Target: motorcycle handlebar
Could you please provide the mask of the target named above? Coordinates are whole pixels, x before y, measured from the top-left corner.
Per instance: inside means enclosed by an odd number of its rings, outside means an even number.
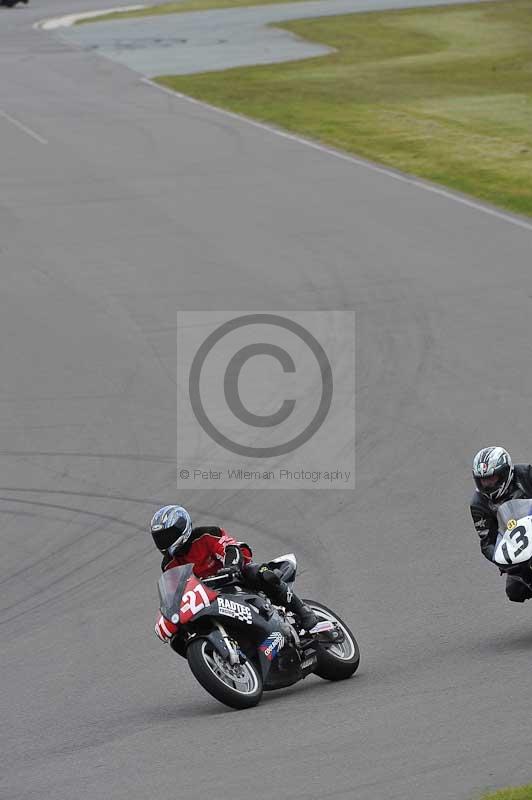
[[[237,573],[228,574],[226,573],[224,574],[216,575],[208,577],[202,579],[202,582],[208,586],[225,585],[231,583],[235,583],[238,577]]]

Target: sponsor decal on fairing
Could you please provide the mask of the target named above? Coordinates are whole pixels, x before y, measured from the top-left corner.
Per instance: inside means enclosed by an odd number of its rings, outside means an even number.
[[[251,611],[248,607],[237,602],[223,597],[218,597],[218,609],[220,614],[240,621],[248,624],[252,624],[252,615]]]
[[[285,643],[284,636],[279,632],[274,632],[268,636],[260,646],[259,649],[270,661],[277,656],[279,651],[281,650]]]

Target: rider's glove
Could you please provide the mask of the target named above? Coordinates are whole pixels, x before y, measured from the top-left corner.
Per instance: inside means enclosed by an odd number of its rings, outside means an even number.
[[[223,563],[224,567],[232,567],[240,570],[244,562],[244,559],[241,551],[238,545],[235,543],[226,545],[224,559]]]
[[[178,626],[166,618],[162,614],[160,616],[155,624],[154,630],[156,635],[163,643],[167,643],[173,635],[177,632]]]

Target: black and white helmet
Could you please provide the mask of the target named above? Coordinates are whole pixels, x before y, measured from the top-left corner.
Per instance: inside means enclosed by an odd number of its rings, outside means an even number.
[[[502,447],[494,446],[481,449],[475,456],[472,469],[474,481],[479,492],[494,502],[502,500],[507,492],[512,481],[514,470],[512,460],[508,452]]]
[[[150,528],[155,544],[161,552],[167,553],[171,556],[176,556],[185,549],[192,532],[192,521],[190,515],[186,509],[180,506],[174,505],[168,505],[158,510],[154,515],[151,521]]]

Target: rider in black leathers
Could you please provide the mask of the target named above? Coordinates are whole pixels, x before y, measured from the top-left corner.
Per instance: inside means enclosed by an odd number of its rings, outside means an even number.
[[[498,532],[497,509],[501,504],[511,499],[532,499],[532,464],[513,464],[510,455],[501,447],[488,447],[479,451],[473,462],[473,477],[477,487],[470,504],[471,513],[476,531],[480,539],[481,552],[492,563]],[[518,578],[508,575],[506,581],[506,593],[509,600],[520,603],[532,597],[532,593]]]

